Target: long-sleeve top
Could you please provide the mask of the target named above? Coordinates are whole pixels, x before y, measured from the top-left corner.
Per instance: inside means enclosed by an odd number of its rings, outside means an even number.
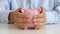
[[[44,8],[46,15],[46,23],[54,23],[58,21],[59,23],[60,19],[60,0],[0,0],[0,23],[8,23],[8,16],[12,9],[13,11],[20,7],[27,8],[37,8],[41,6]]]

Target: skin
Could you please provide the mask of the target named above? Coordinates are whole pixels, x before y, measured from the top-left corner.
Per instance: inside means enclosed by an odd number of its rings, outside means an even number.
[[[34,21],[36,25],[35,28],[38,28],[36,29],[42,28],[45,24],[46,19],[46,15],[44,10],[42,6],[42,13],[34,16]]]
[[[18,8],[16,11],[12,12],[10,12],[10,16],[9,17],[11,18],[9,18],[11,22],[15,22],[15,24],[20,28],[24,28],[22,27],[28,28],[24,26],[26,25],[23,25],[28,22],[26,21],[28,18],[29,17],[25,14],[20,13],[19,11],[21,11],[21,8]],[[38,29],[44,26],[46,19],[46,15],[44,10],[42,6],[41,9],[42,7],[41,11],[42,9],[42,13],[34,16],[34,20],[33,21],[35,25],[35,28]],[[23,17],[23,18],[22,19],[22,17]]]

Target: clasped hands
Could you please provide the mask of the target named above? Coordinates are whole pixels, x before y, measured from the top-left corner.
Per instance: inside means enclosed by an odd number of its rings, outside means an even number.
[[[11,22],[15,22],[19,27],[24,27],[21,25],[23,25],[28,21],[26,21],[28,18],[26,14],[23,14],[18,11],[21,11],[21,8],[18,8],[16,11],[12,12],[10,12],[10,18],[9,18]],[[38,28],[39,27],[40,29],[43,25],[44,26],[46,19],[46,15],[44,10],[42,6],[40,10],[41,11],[43,11],[39,14],[34,16],[33,22],[39,26],[35,27]]]

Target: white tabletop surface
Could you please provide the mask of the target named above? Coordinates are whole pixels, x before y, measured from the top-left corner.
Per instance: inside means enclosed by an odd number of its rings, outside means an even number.
[[[45,25],[45,27],[44,27],[39,30],[23,30],[19,29],[13,24],[0,24],[0,34],[60,34],[60,24],[50,25]]]

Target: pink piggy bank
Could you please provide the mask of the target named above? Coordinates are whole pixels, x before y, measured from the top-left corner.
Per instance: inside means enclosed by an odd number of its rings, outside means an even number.
[[[29,17],[26,21],[27,21],[26,25],[25,23],[23,28],[26,29],[31,28],[35,28],[35,25],[33,21],[34,17],[34,15],[37,15],[41,13],[41,8],[31,9],[27,9],[21,8],[21,9],[20,13],[25,14]]]

